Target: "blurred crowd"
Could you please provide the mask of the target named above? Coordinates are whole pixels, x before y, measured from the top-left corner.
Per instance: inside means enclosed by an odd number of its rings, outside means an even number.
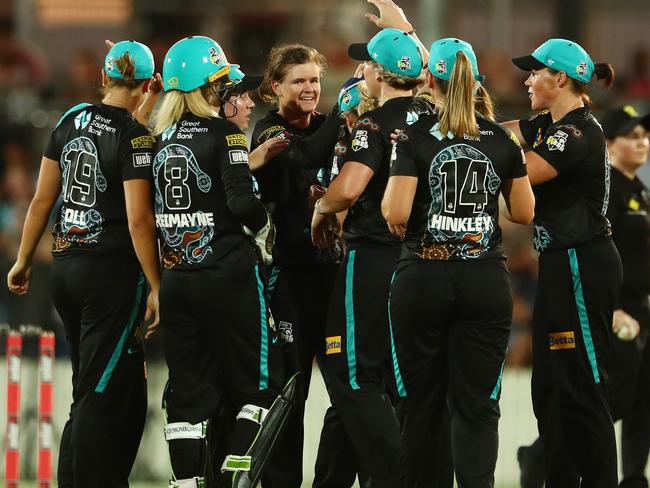
[[[0,270],[4,278],[15,257],[25,215],[34,191],[40,158],[50,133],[64,111],[81,101],[93,103],[99,101],[101,84],[100,69],[103,56],[103,39],[91,39],[92,44],[77,49],[66,55],[66,66],[53,66],[42,48],[20,42],[15,38],[9,25],[0,23]],[[515,297],[512,329],[508,360],[510,366],[525,366],[531,363],[531,347],[530,328],[536,283],[537,261],[532,249],[531,230],[503,221],[502,226]],[[36,258],[31,291],[25,298],[11,295],[5,286],[0,287],[0,324],[7,323],[13,327],[23,324],[36,324],[56,332],[61,353],[65,354],[66,349],[61,327],[51,302],[48,289],[51,238],[42,239]],[[479,58],[486,77],[486,85],[495,98],[500,119],[507,120],[529,113],[529,101],[522,86],[525,76],[510,63],[511,54],[497,50],[479,51]],[[650,106],[650,50],[640,45],[629,53],[630,58],[623,65],[628,68],[618,71],[614,91],[591,91],[596,115],[609,107],[630,103],[642,113],[648,113]],[[323,42],[314,46],[327,56],[330,66],[324,80],[320,106],[325,113],[335,100],[338,85],[355,69],[345,50],[347,43],[330,36],[322,36]],[[261,72],[259,49],[244,41],[232,46],[232,62],[240,62],[249,72]],[[175,39],[140,38],[152,48],[157,66],[161,66],[163,54]],[[257,106],[253,118],[261,117],[268,108],[256,100]],[[160,350],[154,338],[149,349],[154,356]],[[270,43],[283,41],[272,36],[265,42]],[[616,66],[617,60],[606,60]],[[326,23],[319,28],[328,29]]]

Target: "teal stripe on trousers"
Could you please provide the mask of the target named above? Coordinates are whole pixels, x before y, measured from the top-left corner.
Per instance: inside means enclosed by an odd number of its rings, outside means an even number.
[[[354,272],[354,266],[356,250],[351,250],[349,254],[346,269],[345,300],[346,324],[346,346],[349,374],[349,382],[352,389],[359,390],[360,388],[357,382],[356,371],[355,327],[354,303],[353,298]]]
[[[569,249],[568,252],[573,282],[574,292],[577,309],[583,337],[587,354],[591,367],[595,382],[600,384],[600,379],[596,355],[590,328],[586,304],[584,299],[578,262],[576,251],[575,249]]]
[[[267,306],[264,291],[264,285],[260,277],[259,265],[255,265],[255,274],[257,282],[260,310],[260,363],[259,370],[260,368],[259,390],[264,390],[268,388],[269,375],[268,366],[268,325]]]
[[[128,321],[123,331],[104,371],[94,391],[100,394],[104,392],[112,375],[136,320],[141,304],[143,295],[145,280],[144,274],[140,273],[137,284],[135,298]]]
[[[491,400],[497,400],[498,398],[499,392],[501,388],[502,381],[504,368],[506,359],[505,361],[505,358],[502,364],[498,378],[494,388],[490,396]]]
[[[392,323],[392,318],[390,309],[391,299],[391,294],[389,291],[388,306],[389,330],[390,334],[391,350],[393,368],[399,397],[406,397],[407,395],[406,389],[405,389],[397,356],[396,349],[394,341],[394,337]],[[395,272],[394,272],[391,279],[391,286],[395,277]]]

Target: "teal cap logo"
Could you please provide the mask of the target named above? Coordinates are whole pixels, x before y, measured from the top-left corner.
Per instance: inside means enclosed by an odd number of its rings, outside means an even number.
[[[477,58],[471,45],[467,42],[463,40],[455,38],[445,38],[437,40],[433,43],[430,50],[429,65],[429,71],[438,78],[449,81],[455,65],[457,53],[462,51],[469,60],[472,68],[474,79],[480,82],[484,81],[484,76],[479,73]]]

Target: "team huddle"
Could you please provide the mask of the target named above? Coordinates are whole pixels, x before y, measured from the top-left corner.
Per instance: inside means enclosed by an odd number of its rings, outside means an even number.
[[[643,186],[633,173],[647,159],[649,120],[628,109],[614,111],[603,127],[591,113],[587,87],[594,76],[609,86],[615,76],[610,64],[595,64],[579,43],[550,38],[531,54],[513,59],[515,66],[530,73],[526,83],[534,113],[530,118],[498,123],[472,45],[456,37],[435,40],[427,51],[402,11],[390,0],[371,0],[381,16],[366,15],[382,29],[367,43],[350,45],[349,57],[362,62],[326,115],[316,112],[326,60],[316,49],[296,43],[272,48],[264,75],[245,74],[211,37],[193,36],[177,41],[167,52],[160,77],[148,46],[135,41],[112,42],[103,67],[103,102],[73,106],[56,125],[42,160],[37,190],[26,219],[18,258],[7,279],[11,292],[28,292],[32,257],[55,205],[52,293],[72,349],[73,401],[60,444],[58,487],[126,487],[144,428],[146,401],[143,340],[160,327],[169,375],[162,401],[172,472],[170,488],[233,487],[300,488],[302,482],[303,418],[313,361],[318,361],[332,404],[325,415],[315,468],[314,488],[350,488],[357,477],[362,487],[464,487],[493,487],[498,448],[499,399],[513,310],[512,290],[502,243],[500,215],[517,224],[534,224],[534,245],[539,254],[539,280],[533,319],[533,403],[540,433],[536,451],[540,481],[550,487],[615,487],[618,483],[613,418],[631,419],[635,466],[622,466],[630,486],[641,486],[650,442],[649,395],[638,397],[634,408],[612,406],[609,378],[614,378],[613,332],[636,327],[630,338],[645,338],[650,322],[648,248],[633,268],[646,272],[626,295],[626,252],[615,244],[618,223],[650,206]],[[252,142],[247,139],[254,93],[274,107],[253,128]],[[608,152],[633,136],[638,143],[634,162],[623,149]],[[650,221],[645,216],[633,225],[639,241],[650,235]],[[618,167],[628,185],[624,199],[615,193]]]

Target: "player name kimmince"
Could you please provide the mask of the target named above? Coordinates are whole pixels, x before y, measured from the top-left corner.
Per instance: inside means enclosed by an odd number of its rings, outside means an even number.
[[[214,216],[212,212],[197,212],[195,213],[161,214],[156,214],[156,223],[157,227],[165,228],[178,227],[207,226],[214,226]]]
[[[458,232],[482,232],[493,228],[492,219],[488,216],[484,216],[473,218],[457,218],[438,215],[435,215],[430,218],[429,227],[440,230]]]

